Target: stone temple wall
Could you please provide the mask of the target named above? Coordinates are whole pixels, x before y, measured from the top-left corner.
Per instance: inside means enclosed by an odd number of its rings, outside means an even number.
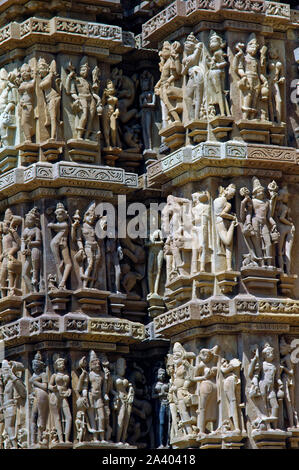
[[[262,0],[166,0],[138,2],[113,0],[44,1],[2,0],[0,7],[0,372],[0,449],[125,448],[294,448],[299,446],[299,240],[299,11],[288,4]]]

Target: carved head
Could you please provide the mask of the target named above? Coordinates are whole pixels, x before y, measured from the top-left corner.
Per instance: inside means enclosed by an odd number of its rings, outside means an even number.
[[[211,351],[208,349],[203,348],[199,353],[199,355],[200,359],[204,362],[209,362],[212,358],[213,355]]]
[[[26,63],[22,65],[20,71],[21,77],[23,81],[29,81],[32,77],[32,72],[31,68],[29,64]]]
[[[226,187],[227,188],[221,188],[220,186],[219,191],[220,195],[225,197],[228,200],[232,199],[235,195],[236,191],[236,187],[235,184],[231,183],[231,184]]]
[[[37,208],[35,207],[32,209],[26,214],[25,219],[25,226],[29,228],[31,228],[39,225],[40,217],[40,215]]]
[[[192,196],[193,203],[196,204],[199,202],[200,202],[204,203],[209,201],[209,193],[206,191],[201,191],[199,192],[193,193]]]
[[[265,189],[261,184],[258,178],[254,177],[253,176],[252,182],[253,180],[253,186],[252,195],[258,199],[264,199],[265,195]]]
[[[88,75],[90,68],[88,62],[88,58],[84,56],[81,60],[80,62],[79,69],[80,76],[86,79],[88,76]]]
[[[153,87],[153,82],[154,78],[152,74],[149,71],[145,70],[144,70],[141,75],[140,78],[140,82],[141,90],[144,91],[151,91]]]
[[[68,219],[68,214],[66,210],[65,209],[63,204],[59,202],[57,204],[55,212],[56,218],[58,222],[62,222]]]
[[[93,203],[91,203],[86,212],[84,216],[84,217],[83,221],[89,223],[87,224],[93,225],[97,218],[97,216],[95,212],[96,205],[94,201]]]
[[[105,87],[104,93],[107,95],[114,96],[116,92],[115,87],[113,81],[109,80],[107,80],[106,89]]]
[[[167,41],[166,40],[163,44],[162,49],[159,53],[159,55],[162,59],[167,60],[171,55],[171,44]]]
[[[186,39],[184,45],[184,49],[187,54],[188,54],[192,53],[195,49],[195,47],[199,42],[196,38],[193,33],[190,33]]]
[[[55,369],[59,372],[61,372],[65,371],[66,367],[66,362],[65,358],[61,357],[58,357],[55,362],[54,365],[55,365]]]
[[[277,48],[275,47],[273,43],[269,43],[268,48],[268,54],[270,59],[274,60],[279,58],[279,53]]]
[[[32,368],[34,373],[39,373],[43,371],[45,367],[45,363],[42,361],[42,357],[40,351],[38,351],[35,355],[33,360],[32,361]]]
[[[242,187],[239,192],[241,196],[241,197],[245,197],[250,195],[250,192],[248,188],[246,187]]]
[[[164,368],[159,368],[157,372],[157,379],[163,382],[165,381],[166,377],[166,372]]]
[[[100,361],[95,352],[95,351],[92,350],[90,353],[90,357],[89,366],[90,371],[95,371],[93,372],[99,373],[101,369],[101,365]]]
[[[49,72],[50,67],[49,66],[45,59],[41,57],[38,61],[37,65],[37,69],[39,74],[41,78],[44,78]]]
[[[249,40],[246,47],[246,52],[250,54],[251,56],[255,56],[257,53],[259,46],[255,33],[252,33],[249,38]]]
[[[211,52],[217,51],[218,49],[226,47],[225,46],[225,42],[223,42],[221,36],[216,33],[216,32],[212,30],[210,33],[209,38],[209,48]]]
[[[274,358],[274,348],[269,345],[269,343],[266,343],[262,351],[262,355],[263,359],[268,360],[266,361],[272,362]]]

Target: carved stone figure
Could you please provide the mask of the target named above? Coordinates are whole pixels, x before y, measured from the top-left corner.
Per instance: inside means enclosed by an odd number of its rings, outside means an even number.
[[[31,412],[31,424],[30,428],[31,432],[31,445],[41,444],[47,425],[49,410],[48,381],[47,374],[45,370],[46,365],[42,360],[41,352],[37,352],[32,362],[32,367],[33,373],[29,380],[32,387],[32,394],[33,402]]]
[[[265,64],[265,59],[267,48],[263,45],[259,50],[259,45],[255,33],[252,33],[246,46],[246,53],[243,52],[244,46],[243,42],[236,45],[236,54],[234,58],[234,70],[240,78],[238,84],[239,88],[241,91],[241,103],[243,115],[243,119],[249,120],[259,118],[258,114],[260,106],[260,101],[268,101],[269,92],[267,79],[264,74]],[[267,117],[265,111],[261,110],[261,119],[265,120]]]
[[[121,289],[120,285],[121,279],[121,271],[120,262],[123,258],[123,251],[119,240],[116,233],[115,238],[110,238],[110,237],[106,239],[106,250],[105,248],[106,256],[107,269],[108,281],[108,289],[112,292],[120,293]]]
[[[121,357],[117,359],[115,367],[115,374],[113,378],[113,387],[112,391],[113,399],[113,409],[115,416],[115,423],[114,434],[116,438],[116,443],[126,443],[128,427],[134,399],[134,389],[131,383],[125,378],[126,362],[124,358]]]
[[[57,233],[51,241],[50,245],[54,258],[56,266],[59,283],[58,288],[61,289],[66,289],[66,283],[72,268],[72,264],[70,256],[68,239],[69,235],[69,216],[62,203],[58,203],[55,211],[56,219],[55,223],[50,222],[47,227]]]
[[[274,45],[270,43],[268,51],[269,58],[268,63],[268,72],[269,94],[269,108],[270,120],[274,122],[281,123],[282,121],[282,107],[284,96],[283,92],[284,90],[285,79],[284,72],[284,68],[279,56],[278,52]]]
[[[296,409],[295,396],[296,385],[295,378],[295,372],[294,365],[291,359],[291,354],[292,349],[291,345],[287,343],[283,336],[280,341],[280,352],[281,360],[280,358],[281,370],[281,379],[283,386],[282,388],[284,393],[284,403],[287,415],[287,420],[289,428],[299,427],[298,414]]]
[[[21,249],[22,253],[25,257],[25,261],[22,270],[22,275],[29,292],[38,292],[40,289],[40,274],[42,258],[42,233],[40,227],[40,215],[36,207],[26,214],[25,219],[25,227],[22,233],[21,242]]]
[[[182,429],[186,435],[193,435],[193,430],[192,424],[193,422],[193,414],[191,408],[191,398],[194,391],[193,380],[193,361],[195,357],[195,353],[187,353],[180,343],[175,343],[173,349],[174,377],[169,389],[169,393],[174,395],[172,396],[177,408],[178,418],[178,428]]]
[[[155,230],[150,236],[149,250],[148,261],[148,277],[149,293],[149,297],[155,296],[159,296],[159,291],[161,280],[162,269],[163,263],[163,236],[161,230]]]
[[[84,216],[82,228],[80,226],[80,222],[78,217],[74,215],[74,220],[71,231],[72,239],[77,245],[79,249],[75,256],[80,267],[80,275],[83,284],[83,288],[94,288],[96,284],[100,264],[103,260],[103,256],[101,242],[97,237],[95,228],[98,217],[95,212],[96,205],[94,201],[88,208]]]
[[[197,383],[197,387],[196,394],[199,395],[198,420],[197,425],[200,434],[206,434],[206,427],[209,422],[212,422],[215,430],[215,424],[217,424],[217,413],[218,409],[217,404],[218,400],[217,391],[217,378],[219,371],[220,356],[218,354],[218,346],[216,346],[210,350],[202,348],[196,360],[194,379]]]
[[[114,85],[116,95],[118,99],[119,117],[122,124],[126,124],[130,121],[135,117],[137,113],[137,109],[131,107],[134,103],[136,92],[137,78],[136,74],[131,78],[123,74],[122,69],[114,68],[111,73],[112,81]]]
[[[192,251],[191,270],[191,274],[195,274],[199,272],[205,272],[207,263],[210,261],[210,256],[212,247],[211,234],[211,219],[210,196],[206,190],[192,194],[193,205],[192,210],[192,219],[193,223],[192,232]]]
[[[256,406],[257,418],[264,423],[266,430],[277,429],[279,413],[279,404],[278,400],[283,397],[283,385],[280,377],[281,369],[273,363],[274,359],[274,348],[267,343],[263,346],[262,355],[262,362],[259,360],[258,349],[251,360],[248,370],[248,375],[252,382],[252,384],[249,392]]]
[[[0,71],[0,129],[1,147],[13,146],[15,142],[16,118],[16,108],[18,100],[16,82],[16,73],[12,72],[8,73],[3,67]]]
[[[219,197],[215,199],[213,205],[215,218],[216,232],[217,230],[219,252],[225,251],[226,263],[226,270],[231,272],[232,268],[233,235],[235,227],[238,225],[237,218],[235,214],[231,213],[231,203],[229,202],[235,195],[236,188],[234,184],[231,184],[224,189],[221,185],[219,188]]]
[[[167,436],[169,425],[169,407],[168,398],[169,388],[169,384],[166,378],[166,372],[164,368],[159,368],[157,372],[157,380],[153,388],[152,396],[156,401],[156,414],[158,426],[157,425],[156,440],[156,444],[158,448],[162,448],[167,446]]]
[[[228,415],[229,415],[231,428],[234,432],[239,433],[241,428],[240,412],[241,394],[241,386],[240,373],[241,363],[239,359],[235,358],[229,361],[223,357],[221,360],[220,369],[222,373],[223,377],[223,386],[225,397],[227,401]]]
[[[104,375],[102,371],[100,361],[94,351],[90,351],[89,374],[86,370],[84,366],[81,368],[82,372],[79,378],[78,386],[78,390],[86,400],[87,404],[87,409],[88,419],[90,427],[89,430],[93,435],[93,440],[97,442],[99,437],[101,441],[105,441],[105,424],[104,401],[104,395],[105,391],[104,386]]]
[[[25,139],[24,144],[31,143],[34,136],[36,132],[36,128],[34,108],[35,92],[35,86],[36,80],[33,75],[32,70],[29,64],[26,63],[21,66],[20,73],[20,79],[18,88],[19,96],[20,123]]]
[[[142,298],[145,298],[147,294],[147,289],[145,276],[146,272],[146,253],[145,249],[140,240],[133,241],[129,236],[121,240],[122,244],[122,249],[124,257],[124,262],[121,266],[121,270],[123,275],[122,282],[127,292],[131,292],[137,281],[141,281]]]
[[[72,107],[72,111],[75,117],[75,123],[73,131],[73,138],[77,140],[91,140],[92,134],[96,131],[94,122],[96,115],[102,115],[102,107],[101,100],[98,94],[99,85],[98,76],[99,72],[98,67],[95,67],[92,72],[93,83],[91,85],[88,79],[90,67],[88,66],[88,57],[83,57],[80,62],[79,67],[79,75],[77,75],[72,64],[70,62],[65,87],[67,95],[70,95],[73,101]]]
[[[21,217],[12,214],[11,210],[8,208],[5,212],[4,219],[0,226],[0,259],[1,263],[0,272],[0,285],[2,297],[15,294],[17,291],[22,268],[21,262],[17,259],[18,253],[21,247],[21,241],[17,231],[18,226],[21,224]]]
[[[225,90],[225,70],[228,64],[227,57],[223,50],[225,48],[226,44],[216,32],[211,31],[209,37],[209,49],[211,57],[207,62],[208,67],[207,82],[207,97],[208,105],[211,106],[216,107],[215,112],[216,115],[227,116],[231,115],[227,99],[228,91]]]
[[[66,370],[66,366],[65,359],[61,357],[58,357],[54,364],[56,372],[51,376],[48,387],[50,392],[50,410],[53,417],[56,432],[58,437],[59,443],[63,443],[70,444],[70,438],[72,423],[72,418],[68,398],[71,397],[72,391],[70,387],[70,377]]]
[[[275,208],[274,217],[277,222],[277,228],[280,235],[277,246],[278,256],[278,267],[289,276],[291,273],[291,257],[293,244],[294,240],[295,230],[295,226],[291,217],[291,213],[290,209],[288,205],[290,195],[287,186],[282,187],[279,191]]]
[[[2,363],[1,373],[3,386],[3,400],[2,404],[5,432],[7,433],[7,437],[10,447],[16,449],[18,444],[17,441],[17,435],[18,431],[17,427],[18,423],[17,416],[18,418],[18,411],[21,405],[24,405],[27,393],[25,386],[20,376],[24,370],[24,366],[19,362],[3,360]]]
[[[102,110],[102,125],[104,136],[105,144],[105,148],[108,149],[116,147],[118,143],[117,138],[117,120],[119,115],[118,100],[113,82],[109,79],[108,81],[102,97],[103,112]]]
[[[184,56],[182,62],[182,69],[181,73],[184,79],[183,91],[184,109],[184,122],[188,123],[188,122],[199,119],[201,109],[204,104],[205,78],[205,68],[203,62],[203,44],[196,39],[193,33],[190,33],[184,43]]]
[[[156,106],[156,97],[153,88],[153,83],[154,77],[150,72],[145,70],[141,73],[140,80],[141,93],[139,97],[139,104],[141,111],[141,121],[144,151],[153,150],[153,139],[154,117],[154,113]]]
[[[160,79],[155,86],[155,94],[160,96],[162,112],[163,127],[174,122],[181,122],[180,117],[181,110],[182,91],[178,84],[181,74],[181,65],[179,57],[181,46],[177,40],[171,45],[167,40],[163,44],[162,49],[159,53],[160,59],[159,70],[160,68],[161,75]]]
[[[104,376],[104,407],[105,429],[105,439],[108,443],[111,439],[112,431],[113,430],[110,424],[111,410],[111,406],[110,399],[112,398],[113,382],[113,376],[110,369],[110,364],[106,355],[102,354],[101,360],[102,368]]]
[[[61,94],[62,86],[61,80],[56,70],[56,63],[54,59],[50,65],[42,58],[40,58],[37,65],[37,70],[41,80],[39,84],[40,89],[42,90],[45,102],[45,106],[46,118],[45,125],[49,130],[49,135],[52,140],[57,140],[59,128],[61,124],[60,117]]]

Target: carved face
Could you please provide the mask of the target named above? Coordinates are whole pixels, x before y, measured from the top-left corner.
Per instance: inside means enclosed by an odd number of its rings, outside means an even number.
[[[163,47],[161,51],[161,56],[164,60],[168,59],[171,55],[171,50],[169,46],[170,45],[163,45]]]
[[[264,349],[263,352],[264,359],[270,362],[272,362],[274,358],[274,351],[272,347],[268,347]]]
[[[21,77],[23,81],[29,81],[31,78],[31,71],[29,67],[21,67]]]
[[[164,369],[159,369],[158,372],[157,376],[158,380],[159,380],[163,382],[164,382],[165,378],[166,378],[166,374]]]
[[[80,68],[80,76],[84,78],[87,78],[89,70],[89,68],[87,64],[83,65]]]
[[[101,365],[99,359],[95,358],[97,359],[95,359],[90,362],[90,370],[95,371],[93,372],[99,373],[101,369]]]
[[[41,373],[43,371],[44,365],[41,361],[35,360],[33,360],[32,363],[32,368],[34,373],[37,374]]]
[[[57,221],[59,222],[63,222],[65,219],[66,221],[67,215],[64,209],[57,209],[55,212]]]
[[[35,225],[35,218],[32,214],[28,214],[25,219],[25,223],[28,228],[33,228]]]
[[[49,72],[49,66],[44,62],[42,62],[38,64],[38,72],[41,78],[44,78]]]
[[[64,359],[58,359],[56,362],[56,368],[58,372],[63,372],[65,369],[65,363]]]
[[[203,362],[208,362],[210,360],[211,356],[211,355],[210,351],[206,349],[202,349],[199,354],[200,358]]]
[[[84,221],[91,225],[93,225],[94,224],[96,220],[96,216],[94,212],[88,212],[85,214]]]
[[[213,52],[221,48],[221,38],[215,35],[210,38],[209,45],[210,51]]]
[[[279,55],[278,57],[278,52],[276,48],[272,46],[271,45],[268,51],[269,57],[271,59],[278,59]]]
[[[232,199],[235,195],[236,190],[234,186],[230,185],[226,188],[225,195],[226,193],[226,199],[228,200]]]
[[[258,45],[257,41],[253,40],[249,42],[246,49],[247,53],[248,53],[252,56],[255,56],[257,53],[258,49]]]
[[[263,200],[265,197],[265,193],[264,188],[260,187],[262,188],[258,188],[255,193],[255,197],[258,199]]]

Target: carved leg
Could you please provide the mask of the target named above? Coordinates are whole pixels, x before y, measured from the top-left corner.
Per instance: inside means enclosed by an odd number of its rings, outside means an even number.
[[[66,399],[63,399],[62,408],[65,421],[65,433],[64,431],[65,437],[65,441],[66,443],[70,443],[70,437],[72,425],[72,417],[69,405]]]

